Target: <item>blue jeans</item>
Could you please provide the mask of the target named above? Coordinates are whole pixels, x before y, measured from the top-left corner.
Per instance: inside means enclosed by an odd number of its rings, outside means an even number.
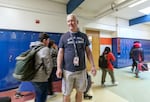
[[[48,90],[47,91],[48,87],[48,82],[32,82],[33,87],[34,85],[36,97],[35,98],[35,102],[46,102]]]

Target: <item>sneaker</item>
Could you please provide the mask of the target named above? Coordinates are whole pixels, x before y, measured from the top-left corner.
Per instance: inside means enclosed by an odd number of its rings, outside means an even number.
[[[135,77],[138,78],[139,78],[139,75],[137,73]]]
[[[84,94],[84,99],[92,99],[93,96],[86,94]]]
[[[48,95],[48,98],[52,98],[58,96],[55,94],[51,95]]]
[[[101,87],[105,87],[105,84],[101,84]]]
[[[116,86],[120,83],[116,82],[111,83],[115,86]]]
[[[135,73],[136,76],[134,77],[138,78],[139,78],[139,77],[138,73]]]
[[[131,71],[134,72],[134,68],[131,68]]]
[[[25,96],[20,93],[16,93],[15,96],[16,99],[21,98],[22,98],[23,96]]]

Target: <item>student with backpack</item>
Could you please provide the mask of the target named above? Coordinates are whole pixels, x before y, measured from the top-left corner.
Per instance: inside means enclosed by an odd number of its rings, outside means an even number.
[[[138,41],[136,41],[133,46],[134,46],[134,50],[133,48],[132,53],[133,57],[131,57],[135,60],[136,64],[135,76],[136,74],[136,76],[134,77],[139,78],[139,69],[138,64],[139,66],[141,62],[142,63],[144,60],[144,51],[142,47],[142,44]]]
[[[38,65],[42,65],[40,67],[36,73],[34,77],[31,81],[31,82],[35,89],[35,102],[46,102],[48,92],[47,88],[48,90],[48,80],[49,76],[51,73],[53,65],[52,64],[52,60],[50,54],[50,49],[48,47],[49,42],[50,38],[49,40],[49,35],[45,33],[40,33],[39,37],[39,41],[33,42],[31,42],[30,47],[41,46],[43,46],[43,48],[38,51],[35,56],[36,60],[35,61],[35,68],[37,68],[40,66]]]
[[[102,74],[101,85],[103,88],[105,85],[105,81],[107,72],[108,72],[111,78],[112,84],[113,85],[118,85],[118,81],[117,83],[114,76],[114,68],[112,62],[116,61],[115,60],[115,57],[111,51],[110,47],[105,47],[104,51],[102,55],[102,56],[99,57],[99,66],[102,70]],[[103,63],[101,61],[102,58],[105,58],[106,63],[107,62],[107,66],[101,64],[104,64],[105,64],[104,60]],[[104,66],[106,67],[101,67]]]
[[[132,66],[131,71],[134,72],[135,71],[136,73],[137,68],[137,66],[136,68],[137,64],[134,58],[133,57],[133,51],[136,47],[135,44],[139,43],[139,41],[135,41],[134,40],[133,45],[129,53],[129,54],[130,57],[128,58],[132,59]]]
[[[56,77],[57,64],[57,60],[58,48],[56,44],[55,44],[53,40],[50,40],[48,47],[50,48],[51,55],[53,63],[53,66],[52,73],[51,73],[49,78],[48,79],[48,86],[49,84],[48,91],[48,95],[50,96],[47,96],[51,98],[56,96],[56,95],[53,91],[53,87],[52,82],[56,80],[57,76]]]
[[[40,33],[39,37],[39,41],[33,42],[31,42],[30,47],[30,49],[22,53],[18,56],[16,58],[16,62],[15,71],[14,69],[13,77],[20,81],[31,82],[32,85],[34,86],[36,95],[36,102],[45,102],[47,94],[47,89],[44,88],[48,87],[48,78],[51,73],[53,65],[52,60],[50,54],[50,49],[48,48],[49,40],[49,35],[45,33]],[[15,97],[17,98],[21,98],[23,96],[19,90],[15,93]],[[21,85],[18,87],[22,87]]]

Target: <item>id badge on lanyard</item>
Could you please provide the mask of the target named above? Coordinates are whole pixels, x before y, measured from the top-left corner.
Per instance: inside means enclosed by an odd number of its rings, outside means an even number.
[[[79,66],[79,57],[77,56],[75,56],[73,60],[74,67],[75,66]]]

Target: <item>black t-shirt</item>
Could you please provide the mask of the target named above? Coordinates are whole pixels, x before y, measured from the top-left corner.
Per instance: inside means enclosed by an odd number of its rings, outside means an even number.
[[[72,34],[74,41],[72,40],[71,34],[72,33],[68,32],[64,34],[63,34],[60,40],[59,44],[59,48],[63,48],[64,50],[63,66],[63,70],[64,68],[65,70],[73,72],[82,70],[86,68],[85,59],[85,54],[86,46],[90,46],[88,45],[90,44],[86,34],[85,34],[81,32],[73,33]],[[79,66],[74,66],[73,61],[73,57],[74,59],[75,53],[74,42],[75,42],[77,50],[77,53],[79,57]]]

